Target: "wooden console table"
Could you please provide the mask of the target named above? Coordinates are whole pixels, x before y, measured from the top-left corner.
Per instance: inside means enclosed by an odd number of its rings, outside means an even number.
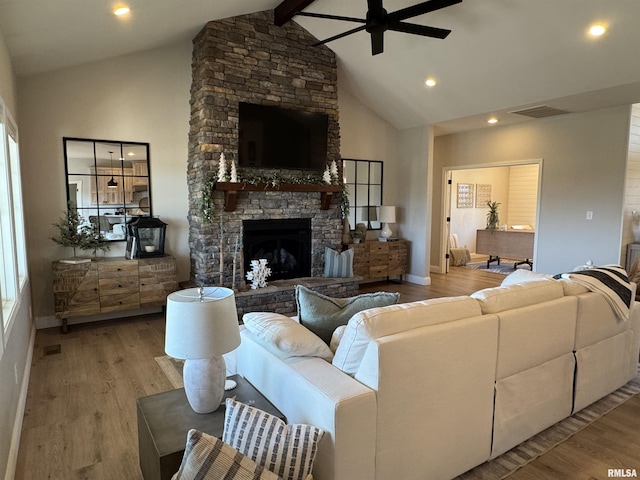
[[[128,260],[117,257],[106,257],[86,263],[70,264],[57,261],[53,262],[53,286],[56,318],[62,320],[62,332],[67,333],[67,318],[139,308],[165,306],[167,295],[178,289],[175,258],[167,256]]]
[[[353,271],[354,275],[363,277],[365,280],[382,277],[399,276],[402,280],[402,275],[406,273],[408,261],[408,242],[404,240],[397,240],[388,242],[370,241],[357,244],[349,244],[348,248],[354,248]]]
[[[499,230],[490,231],[485,229],[477,230],[476,243],[476,253],[481,254],[490,255],[487,264],[488,269],[491,262],[496,261],[500,264],[500,258],[525,259],[524,261],[515,263],[514,268],[521,264],[528,264],[532,270],[532,266],[535,232],[531,231],[509,230],[505,231]]]

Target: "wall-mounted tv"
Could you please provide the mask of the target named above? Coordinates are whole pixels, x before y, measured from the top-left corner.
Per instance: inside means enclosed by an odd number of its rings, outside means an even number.
[[[327,160],[328,115],[324,114],[241,102],[239,106],[239,139],[238,166],[243,167],[292,169],[324,170]]]

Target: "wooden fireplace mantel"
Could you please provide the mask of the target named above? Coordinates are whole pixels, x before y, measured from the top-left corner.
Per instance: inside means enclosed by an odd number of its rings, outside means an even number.
[[[253,184],[242,182],[218,182],[214,184],[214,190],[224,191],[224,211],[229,212],[235,211],[238,191],[275,191],[298,192],[321,192],[321,201],[320,210],[328,210],[333,194],[342,191],[342,185],[312,184],[300,184],[282,183],[276,186],[271,185],[264,183]]]

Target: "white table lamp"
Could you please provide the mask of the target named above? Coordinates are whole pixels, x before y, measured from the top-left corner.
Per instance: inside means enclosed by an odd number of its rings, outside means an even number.
[[[389,226],[389,223],[396,223],[396,206],[381,206],[380,209],[379,221],[383,223],[383,228],[381,232],[381,236],[386,239],[392,238],[392,231]]]
[[[197,413],[211,413],[219,407],[224,396],[226,375],[226,365],[222,355],[236,349],[240,344],[240,335],[234,293],[231,289],[220,287],[199,287],[174,292],[167,297],[165,351],[169,356],[185,360],[183,375],[186,396],[193,410]]]

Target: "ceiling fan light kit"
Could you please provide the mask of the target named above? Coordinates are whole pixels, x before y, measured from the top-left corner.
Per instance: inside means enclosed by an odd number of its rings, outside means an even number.
[[[360,26],[318,42],[314,46],[322,45],[355,33],[365,30],[371,35],[372,56],[384,52],[384,32],[388,30],[434,38],[443,39],[448,36],[451,30],[404,22],[404,20],[442,9],[461,2],[463,0],[430,0],[389,13],[384,8],[381,0],[368,0],[368,8],[366,19],[298,11],[296,15],[318,18],[345,21],[364,24]]]

